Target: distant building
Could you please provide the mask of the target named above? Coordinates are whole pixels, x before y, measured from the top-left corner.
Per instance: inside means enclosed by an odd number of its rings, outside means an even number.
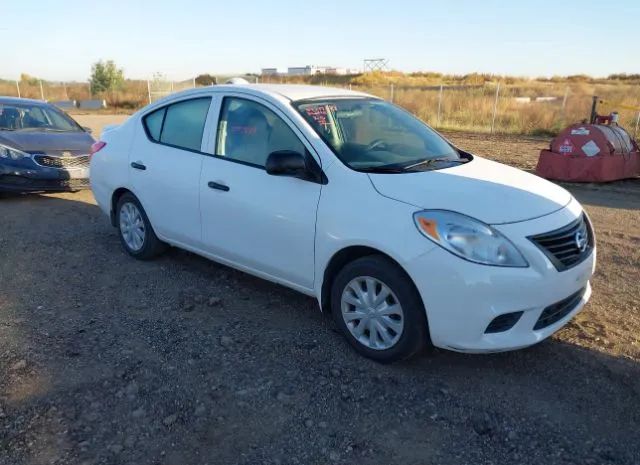
[[[326,74],[331,67],[323,66],[308,65],[303,67],[289,67],[287,73],[290,76],[302,76],[307,75]]]
[[[347,72],[346,68],[329,67],[329,68],[326,69],[326,74],[335,75],[345,75],[348,73]]]
[[[359,70],[347,68],[326,66],[306,65],[307,66],[295,67],[288,67],[286,71],[275,68],[262,68],[261,73],[264,76],[275,76],[279,75],[298,76],[309,76],[321,74],[337,75],[360,74]]]
[[[275,76],[280,74],[284,74],[277,68],[262,68],[261,73],[261,75],[266,76]]]
[[[356,69],[337,67],[328,67],[325,71],[326,74],[335,75],[345,75],[358,74],[361,72],[360,71]]]

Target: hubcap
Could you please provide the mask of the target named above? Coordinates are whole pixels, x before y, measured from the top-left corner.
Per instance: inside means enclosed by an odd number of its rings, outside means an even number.
[[[378,279],[371,277],[357,277],[348,283],[343,291],[341,299],[341,310],[344,321],[351,334],[362,344],[370,349],[383,350],[393,347],[401,337],[404,325],[404,317],[402,308],[399,301],[391,289]]]
[[[134,203],[126,202],[121,206],[119,218],[120,218],[120,231],[125,243],[131,250],[136,251],[140,250],[144,246],[145,230],[144,221],[139,209]]]

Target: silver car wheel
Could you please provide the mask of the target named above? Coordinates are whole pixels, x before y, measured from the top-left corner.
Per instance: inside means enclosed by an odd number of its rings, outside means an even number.
[[[393,347],[401,337],[404,327],[404,314],[399,301],[394,293],[386,284],[375,278],[366,276],[353,278],[344,288],[341,299],[341,307],[342,317],[350,333],[363,345],[373,350],[384,350]]]
[[[119,217],[120,232],[124,241],[131,251],[136,252],[143,248],[145,236],[145,227],[144,220],[140,211],[134,203],[126,202],[121,205]]]

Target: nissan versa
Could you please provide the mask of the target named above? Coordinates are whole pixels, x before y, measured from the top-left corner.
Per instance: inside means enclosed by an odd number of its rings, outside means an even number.
[[[94,141],[90,134],[70,117],[54,106],[41,101],[8,97],[0,97],[0,191],[28,192],[37,191],[65,191],[82,189],[89,187],[89,155],[91,146]]]
[[[406,111],[370,95],[339,89],[289,85],[223,85],[180,92],[140,110],[122,125],[106,132],[94,146],[91,161],[91,186],[98,203],[117,229],[124,249],[135,258],[151,259],[171,244],[315,297],[323,310],[329,312],[352,346],[364,355],[385,363],[410,356],[428,344],[461,352],[493,352],[527,347],[544,339],[565,325],[588,302],[596,255],[593,227],[581,206],[565,189],[525,172],[463,152]]]

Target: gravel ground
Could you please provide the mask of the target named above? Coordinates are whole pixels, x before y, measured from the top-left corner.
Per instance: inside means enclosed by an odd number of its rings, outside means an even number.
[[[154,262],[138,262],[122,253],[116,233],[95,205],[90,192],[6,197],[0,200],[0,445],[0,464],[336,464],[640,464],[640,318],[638,314],[640,247],[640,180],[603,185],[569,187],[585,205],[594,221],[599,241],[599,264],[592,302],[569,326],[543,343],[517,352],[477,356],[433,350],[410,361],[383,366],[357,356],[310,298],[179,250],[172,250]],[[531,167],[544,141],[454,134],[449,136],[463,147],[521,167]]]

